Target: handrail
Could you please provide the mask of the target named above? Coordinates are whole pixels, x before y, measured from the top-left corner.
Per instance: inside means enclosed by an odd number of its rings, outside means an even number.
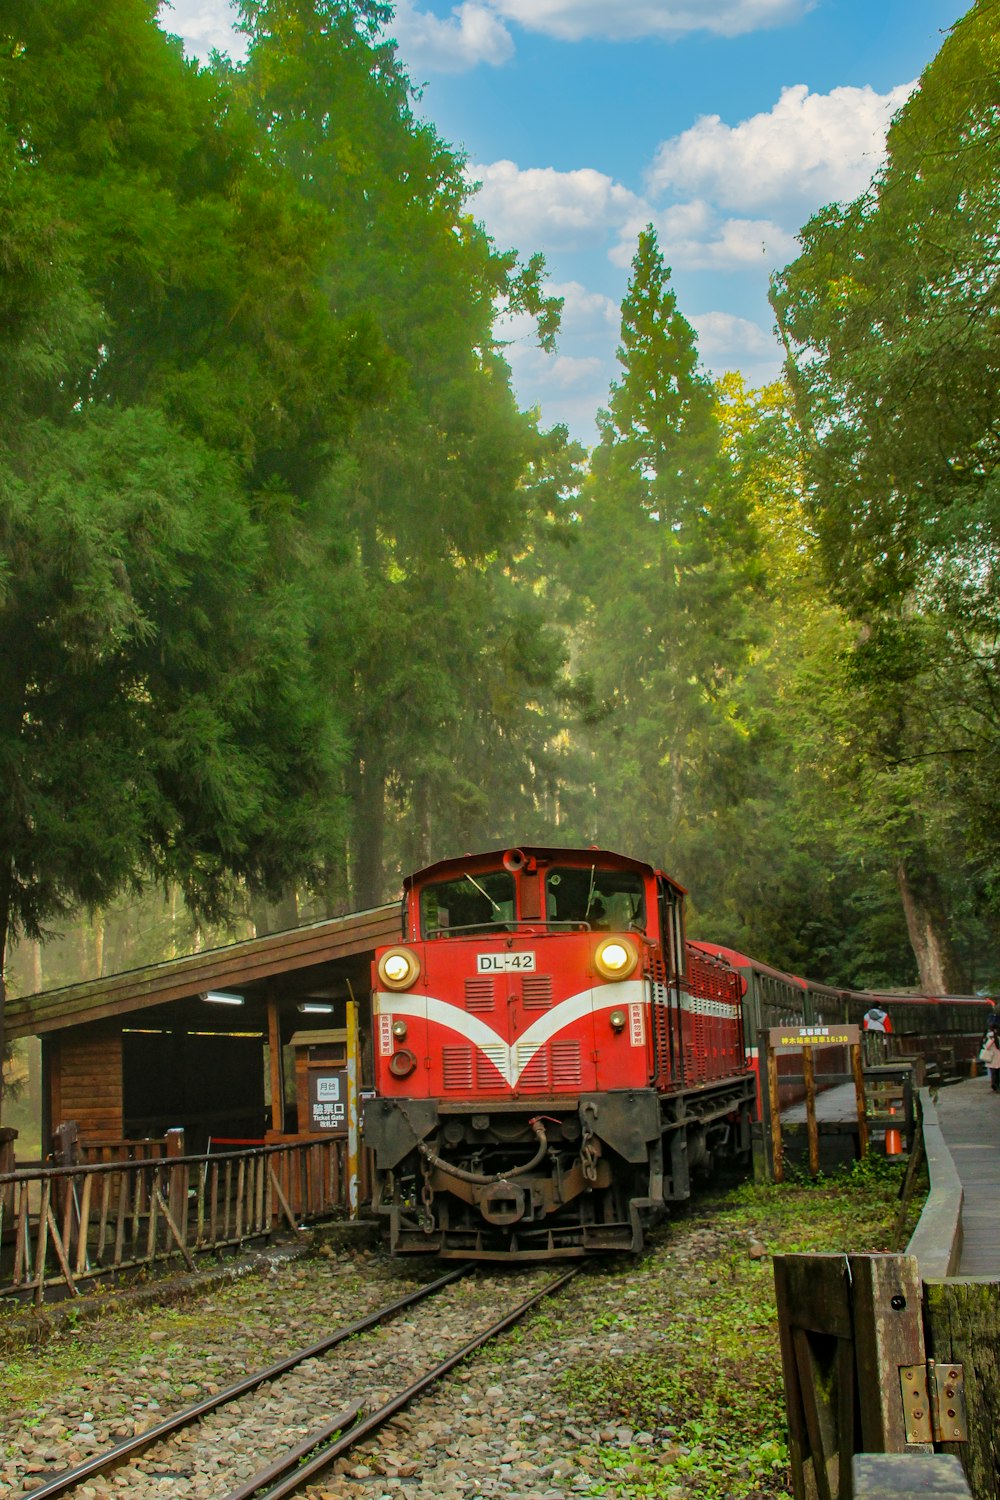
[[[51,1286],[77,1297],[81,1282],[179,1257],[191,1269],[197,1253],[235,1247],[252,1238],[270,1237],[282,1224],[298,1235],[303,1221],[349,1212],[346,1137],[331,1136],[276,1143],[238,1151],[29,1168],[0,1174],[0,1297],[31,1295],[39,1305]],[[362,1154],[360,1190],[367,1195],[367,1155]]]
[[[944,1278],[955,1274],[960,1261],[962,1245],[962,1214],[964,1191],[954,1162],[940,1126],[936,1108],[929,1089],[920,1088],[918,1098],[923,1144],[930,1183],[930,1190],[905,1253],[917,1259],[922,1280]]]

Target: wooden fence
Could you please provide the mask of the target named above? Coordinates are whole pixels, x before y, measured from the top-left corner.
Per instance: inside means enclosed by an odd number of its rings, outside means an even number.
[[[283,1226],[296,1235],[305,1221],[348,1212],[347,1143],[342,1137],[296,1139],[242,1150],[187,1157],[177,1151],[179,1132],[170,1132],[165,1143],[131,1143],[133,1158],[103,1159],[100,1146],[88,1150],[89,1161],[0,1173],[0,1296],[30,1297],[41,1304],[48,1288],[58,1287],[76,1297],[82,1285],[109,1274],[153,1266],[168,1259],[180,1259],[193,1270],[197,1253],[238,1247],[248,1240],[272,1235]],[[367,1159],[362,1153],[360,1195],[367,1197]]]

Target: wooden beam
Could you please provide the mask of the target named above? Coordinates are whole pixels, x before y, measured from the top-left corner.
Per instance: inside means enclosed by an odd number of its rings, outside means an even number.
[[[271,1096],[271,1129],[283,1135],[285,1128],[285,1120],[283,1074],[283,1063],[280,1028],[280,1014],[278,1005],[273,993],[269,993],[267,1002],[269,1059],[269,1065]]]

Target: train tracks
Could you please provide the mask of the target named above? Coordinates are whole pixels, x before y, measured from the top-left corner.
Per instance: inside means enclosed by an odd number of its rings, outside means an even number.
[[[334,1349],[349,1340],[361,1340],[374,1329],[390,1324],[419,1303],[442,1296],[473,1269],[462,1265],[434,1281],[342,1327],[334,1333],[176,1413],[146,1431],[55,1475],[27,1493],[34,1500],[54,1500],[130,1465],[136,1480],[128,1484],[128,1495],[140,1495],[144,1471],[148,1472],[151,1495],[164,1474],[164,1455],[169,1454],[166,1469],[177,1482],[177,1495],[210,1497],[214,1500],[284,1500],[322,1474],[336,1459],[375,1432],[477,1350],[506,1331],[543,1299],[560,1290],[578,1271],[578,1266],[547,1281],[461,1344],[385,1399],[344,1401],[336,1395],[345,1382],[344,1372],[325,1363]],[[206,1488],[203,1475],[186,1476],[178,1470],[177,1444],[198,1424],[202,1442],[226,1444],[226,1426],[212,1439],[213,1424],[234,1420],[232,1414],[245,1398],[305,1371],[309,1374],[307,1407],[325,1403],[334,1415],[293,1442],[282,1445],[272,1460],[225,1492],[222,1468]],[[397,1378],[401,1362],[388,1355]],[[269,1429],[266,1410],[262,1415],[262,1431]]]

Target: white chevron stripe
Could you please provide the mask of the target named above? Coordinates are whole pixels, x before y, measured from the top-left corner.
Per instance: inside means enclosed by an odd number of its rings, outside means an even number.
[[[375,992],[373,1012],[426,1020],[460,1035],[480,1050],[489,1048],[489,1056],[510,1086],[514,1085],[539,1048],[574,1022],[589,1014],[645,1001],[646,989],[643,980],[630,980],[580,991],[538,1017],[511,1046],[481,1018],[435,996],[411,993]]]

